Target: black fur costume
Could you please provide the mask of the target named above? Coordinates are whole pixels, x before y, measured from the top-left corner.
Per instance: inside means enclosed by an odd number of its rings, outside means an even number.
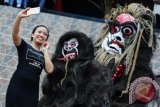
[[[44,96],[40,99],[39,106],[40,107],[109,107],[110,105],[111,79],[108,74],[109,72],[107,68],[99,65],[98,63],[93,61],[94,57],[94,50],[92,42],[84,33],[79,32],[75,31],[70,31],[61,36],[56,47],[56,50],[54,55],[53,56],[52,61],[54,65],[54,69],[53,74],[46,76],[44,80],[42,85],[42,89]],[[63,57],[62,54],[62,49],[64,41],[71,39],[72,38],[77,38],[79,44],[78,47],[78,56],[74,59],[72,59],[67,62],[59,59]]]
[[[96,57],[95,59],[99,61],[101,63],[111,68],[112,70],[112,76],[115,72],[116,68],[123,64],[125,65],[125,68],[122,73],[121,77],[120,77],[113,81],[113,86],[112,107],[147,107],[147,104],[143,103],[137,101],[130,105],[129,104],[129,86],[127,89],[127,85],[129,85],[130,86],[132,82],[136,79],[140,77],[149,77],[153,79],[154,79],[154,77],[151,66],[151,59],[153,55],[153,49],[155,49],[156,45],[156,38],[153,32],[153,27],[155,23],[155,17],[151,10],[150,10],[146,8],[140,4],[133,3],[128,6],[124,7],[118,7],[117,9],[113,9],[107,16],[106,14],[106,19],[114,20],[116,16],[120,14],[121,13],[128,13],[135,17],[138,23],[140,23],[140,27],[137,40],[134,44],[130,44],[134,46],[130,49],[129,50],[130,46],[128,46],[121,56],[115,55],[111,55],[107,53],[101,48],[101,44],[109,30],[108,27],[108,23],[107,23],[98,37],[95,41],[94,44],[95,49],[96,47]],[[121,94],[123,93],[125,89],[126,93]],[[131,68],[128,70],[127,72],[127,68]],[[106,62],[103,60],[106,59]],[[133,72],[130,70],[133,69]],[[138,40],[140,40],[139,44]],[[125,73],[130,72],[127,74]],[[138,53],[137,55],[135,54]]]

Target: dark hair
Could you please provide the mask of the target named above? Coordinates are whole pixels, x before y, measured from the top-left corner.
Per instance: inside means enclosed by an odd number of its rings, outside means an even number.
[[[48,39],[49,35],[49,31],[47,27],[43,25],[39,25],[37,26],[33,29],[32,33],[33,35],[38,27],[42,27],[46,28],[48,33],[46,41]],[[32,42],[33,38],[31,35],[31,40]]]

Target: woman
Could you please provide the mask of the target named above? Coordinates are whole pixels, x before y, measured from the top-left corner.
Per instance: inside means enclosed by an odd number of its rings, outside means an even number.
[[[24,18],[28,17],[27,12],[30,9],[28,8],[24,10],[23,10],[18,14],[16,18],[13,26],[12,35],[13,41],[17,49],[18,53],[18,63],[17,68],[12,77],[9,84],[6,96],[6,107],[37,107],[39,91],[39,77],[43,69],[43,67],[48,74],[53,72],[54,67],[51,61],[49,56],[48,49],[50,44],[47,42],[46,42],[49,36],[49,32],[47,28],[45,26],[41,25],[38,26],[33,29],[31,39],[31,45],[26,42],[22,39],[21,38],[19,34],[19,29],[20,23],[22,18]]]

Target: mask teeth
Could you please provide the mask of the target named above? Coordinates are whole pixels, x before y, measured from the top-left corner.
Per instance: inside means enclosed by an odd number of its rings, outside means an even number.
[[[67,61],[68,61],[68,58],[66,56],[62,58],[57,58],[58,60]]]

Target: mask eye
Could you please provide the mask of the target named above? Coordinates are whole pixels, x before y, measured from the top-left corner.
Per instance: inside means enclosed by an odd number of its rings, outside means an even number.
[[[120,30],[119,26],[110,26],[110,33],[113,34],[119,32]]]
[[[73,42],[69,45],[72,45],[70,46],[74,48],[76,46],[75,42]]]
[[[66,42],[64,42],[64,48],[65,50],[68,46],[68,43]]]
[[[132,35],[134,30],[135,29],[131,26],[123,26],[121,31],[125,37],[128,37]]]

